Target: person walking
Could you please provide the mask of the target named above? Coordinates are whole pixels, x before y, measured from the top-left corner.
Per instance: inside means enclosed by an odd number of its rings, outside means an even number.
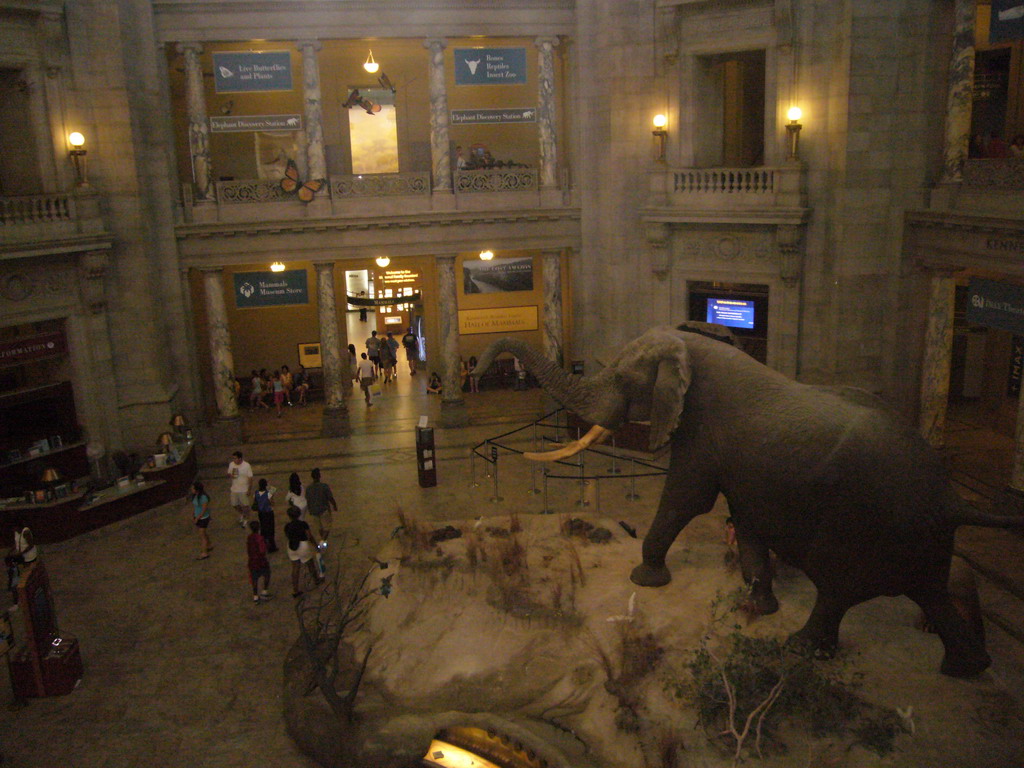
[[[309,514],[318,521],[320,539],[326,543],[332,524],[332,512],[338,511],[338,506],[329,485],[321,480],[321,473],[319,468],[314,468],[311,473],[312,483],[305,488]]]
[[[299,598],[302,593],[300,586],[301,564],[306,564],[315,583],[320,586],[324,579],[318,574],[314,560],[315,552],[312,532],[308,524],[300,518],[300,510],[291,505],[286,512],[290,520],[285,526],[285,532],[288,542],[288,555],[292,565],[292,574],[293,598]]]
[[[394,376],[396,360],[394,356],[393,351],[385,338],[379,345],[379,367],[383,377],[383,383],[387,383],[391,382]]]
[[[261,523],[252,520],[249,524],[250,533],[246,541],[247,550],[249,575],[254,603],[259,603],[270,599],[269,588],[271,573],[267,554],[268,550],[267,543],[261,533]],[[259,579],[263,578],[263,589],[259,590]]]
[[[393,332],[387,332],[384,342],[389,348],[394,370],[392,372],[392,381],[397,375],[397,367],[398,359],[397,354],[401,344],[393,337]]]
[[[374,367],[374,376],[378,375],[379,371],[379,362],[380,340],[377,336],[377,332],[375,329],[366,341],[367,354]]]
[[[468,371],[469,375],[468,376],[469,389],[471,393],[479,393],[478,385],[479,377],[480,376],[472,375],[476,368],[478,363],[477,359],[474,355],[469,358]]]
[[[250,407],[254,410],[259,407],[268,408],[268,406],[263,399],[264,395],[263,380],[256,370],[252,370],[251,377],[251,388],[249,397]]]
[[[283,416],[283,407],[285,395],[284,385],[279,370],[275,370],[272,379],[272,384],[275,407],[278,418]]]
[[[360,362],[357,367],[357,373],[361,389],[363,392],[367,406],[372,406],[372,403],[369,389],[374,379],[374,365],[368,358],[367,353],[362,353]]]
[[[411,376],[416,374],[416,365],[418,354],[418,341],[411,325],[402,339],[402,345],[405,350]]]
[[[298,473],[292,472],[289,478],[289,491],[286,498],[289,504],[299,509],[302,519],[305,520],[308,507],[308,502]]]
[[[258,489],[254,495],[253,509],[257,512],[260,532],[266,543],[268,553],[272,553],[277,551],[275,535],[275,518],[272,500],[272,492],[268,487],[268,482],[265,478],[261,478],[258,485]]]
[[[359,357],[356,352],[355,344],[348,344],[349,360],[349,373],[354,383],[358,384],[359,382],[358,367]]]
[[[237,450],[233,455],[233,459],[229,464],[227,472],[232,479],[230,489],[230,502],[239,515],[239,524],[244,530],[247,526],[249,515],[250,499],[253,474],[251,465],[243,459],[243,453]]]
[[[203,482],[196,481],[188,497],[193,506],[192,523],[198,531],[200,539],[200,552],[196,559],[201,560],[207,559],[212,546],[207,532],[211,519],[209,506],[210,498],[205,492]]]

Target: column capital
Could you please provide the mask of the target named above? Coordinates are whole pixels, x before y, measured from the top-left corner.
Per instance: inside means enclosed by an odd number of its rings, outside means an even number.
[[[194,268],[205,275],[206,274],[223,273],[224,269],[222,266],[201,266]]]
[[[542,36],[536,38],[534,42],[536,47],[539,49],[551,49],[557,47],[560,43],[560,38],[556,36]]]
[[[318,39],[304,39],[296,42],[296,49],[305,53],[305,49],[310,48],[314,51],[318,51],[322,50],[322,42]]]
[[[457,257],[457,254],[438,254],[434,256],[436,261],[441,262],[447,260],[454,262]]]
[[[447,40],[443,38],[429,38],[423,41],[423,47],[435,52],[443,50],[447,47]]]
[[[314,266],[317,271],[324,271],[333,270],[336,262],[333,260],[328,260],[326,261],[317,261],[313,262]]]
[[[175,49],[178,53],[183,54],[190,51],[200,55],[203,51],[203,44],[197,41],[181,41],[176,44]]]
[[[541,252],[542,257],[551,258],[562,258],[564,249],[560,248],[556,249],[552,249],[542,249]]]

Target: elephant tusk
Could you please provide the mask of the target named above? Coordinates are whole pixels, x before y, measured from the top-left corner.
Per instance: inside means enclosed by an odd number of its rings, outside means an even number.
[[[562,448],[553,451],[543,452],[526,452],[522,455],[529,460],[538,461],[554,461],[573,456],[590,446],[602,443],[613,431],[596,424],[581,438]]]

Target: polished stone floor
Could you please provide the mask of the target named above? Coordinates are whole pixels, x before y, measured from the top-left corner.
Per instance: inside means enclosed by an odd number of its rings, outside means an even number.
[[[200,453],[201,474],[214,500],[213,557],[196,562],[197,539],[184,504],[170,504],[65,543],[44,548],[62,631],[78,636],[86,672],[80,687],[69,696],[35,701],[18,710],[0,707],[0,741],[9,765],[31,767],[122,768],[175,766],[312,768],[285,733],[281,711],[282,659],[297,635],[286,556],[273,555],[273,600],[261,606],[252,604],[245,569],[244,536],[227,505],[227,463],[233,446]],[[535,447],[533,428],[498,439],[498,481],[482,459],[470,457],[474,446],[530,422],[551,406],[538,390],[485,392],[466,396],[470,427],[436,430],[438,487],[423,489],[417,483],[413,427],[422,414],[437,424],[440,400],[424,392],[425,378],[404,376],[369,410],[356,394],[350,402],[353,436],[342,439],[320,439],[318,405],[289,408],[280,419],[269,413],[246,414],[247,443],[243,447],[257,474],[283,490],[293,469],[306,478],[317,465],[341,502],[328,555],[331,572],[358,570],[398,524],[397,510],[434,522],[477,515],[502,516],[511,511],[596,512],[645,530],[660,489],[660,478],[609,478],[581,487],[572,468],[558,468],[546,482],[542,472],[505,451]],[[1024,594],[1024,539],[973,528],[965,542],[973,555],[997,569]],[[998,626],[991,627],[989,644],[1001,676],[1024,683],[1022,647]],[[586,473],[610,472],[609,459],[587,458]],[[1024,628],[1009,600],[1007,624]],[[631,470],[628,461],[614,468]],[[490,457],[489,444],[479,452]],[[626,498],[634,489],[640,499]]]

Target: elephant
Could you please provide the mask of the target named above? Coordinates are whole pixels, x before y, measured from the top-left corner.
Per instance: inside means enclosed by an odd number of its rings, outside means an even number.
[[[876,396],[854,387],[820,387],[795,382],[738,350],[725,326],[695,322],[651,328],[628,344],[602,371],[589,377],[573,376],[520,340],[505,338],[490,345],[472,374],[481,375],[500,352],[512,352],[555,399],[594,427],[571,446],[526,458],[553,460],[564,458],[601,441],[626,421],[650,421],[650,451],[669,447],[669,464],[657,512],[642,544],[642,562],[632,570],[631,581],[646,588],[665,585],[672,579],[664,559],[675,538],[694,517],[709,512],[721,492],[732,511],[743,574],[751,584],[755,606],[765,614],[779,607],[772,590],[769,551],[806,574],[817,589],[816,601],[804,626],[790,638],[790,643],[816,656],[831,657],[837,649],[841,621],[849,608],[878,596],[905,595],[918,604],[944,643],[941,673],[961,677],[979,674],[992,663],[982,641],[970,630],[952,603],[947,588],[955,528],[967,524],[1009,528],[1024,526],[1024,519],[984,514],[959,499],[937,452]]]

